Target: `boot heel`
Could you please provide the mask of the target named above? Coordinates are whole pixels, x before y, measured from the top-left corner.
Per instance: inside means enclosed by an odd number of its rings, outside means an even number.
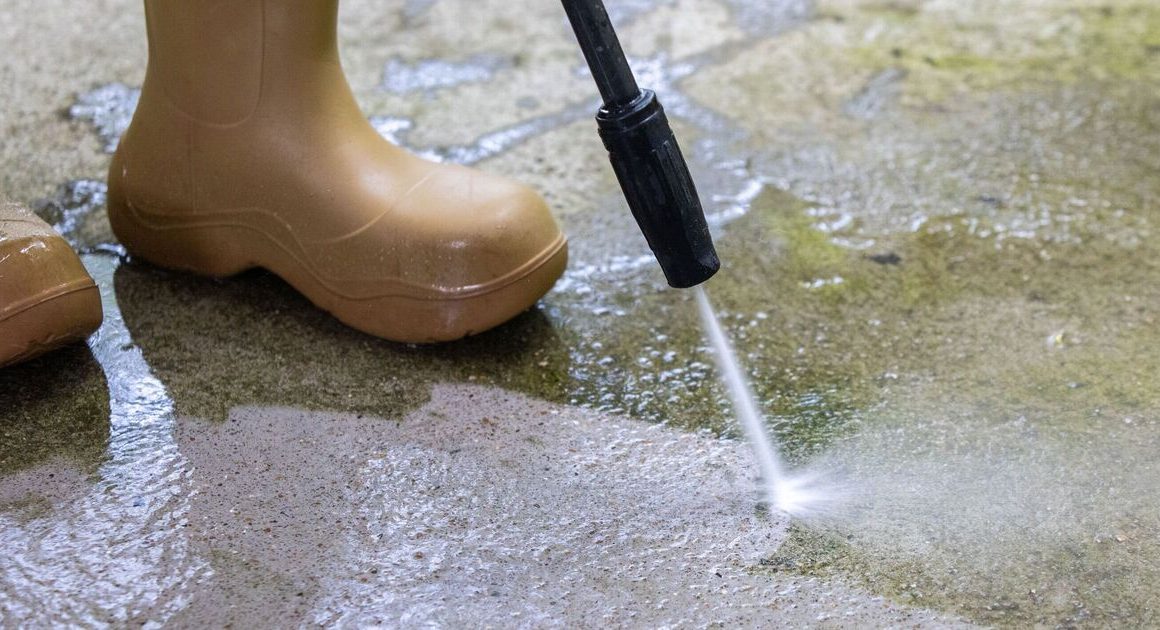
[[[235,226],[214,226],[182,225],[179,221],[147,220],[110,187],[108,199],[108,218],[114,234],[131,255],[162,267],[214,277],[232,276],[254,267],[246,253],[237,243]]]

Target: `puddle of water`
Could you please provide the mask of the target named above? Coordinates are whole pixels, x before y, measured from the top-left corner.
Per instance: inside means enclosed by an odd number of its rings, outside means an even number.
[[[677,0],[611,0],[606,3],[606,8],[611,21],[618,29],[629,24],[634,20],[662,6],[674,6]]]
[[[73,180],[60,186],[55,195],[34,204],[34,210],[43,218],[79,252],[88,253],[100,251],[123,256],[124,250],[115,240],[108,225],[104,211],[107,198],[107,186],[104,181],[92,180]]]
[[[433,161],[472,165],[501,154],[543,134],[583,119],[596,111],[599,101],[591,101],[556,112],[528,119],[515,124],[483,135],[470,144],[435,147],[419,147],[409,142],[409,132],[415,128],[415,121],[405,118],[386,116],[372,116],[370,122],[383,137],[421,157]]]
[[[196,596],[188,619],[246,627],[258,621],[275,625],[505,627],[607,626],[760,625],[776,609],[778,622],[798,626],[830,618],[860,625],[948,622],[924,610],[904,610],[835,582],[801,581],[795,576],[754,575],[755,562],[779,543],[786,521],[781,515],[755,510],[749,481],[753,470],[740,443],[554,405],[483,387],[438,386],[429,403],[397,422],[351,415],[255,407],[234,410],[229,423],[182,422],[177,439],[194,464],[196,530],[220,550],[218,580]],[[224,526],[243,519],[247,528]]]
[[[784,32],[808,20],[814,13],[814,0],[727,0],[735,20],[746,32],[759,37],[771,37]]]
[[[130,87],[120,83],[111,83],[79,95],[76,102],[69,109],[69,116],[74,119],[89,121],[103,142],[105,151],[110,154],[115,151],[121,137],[128,128],[140,96],[140,89]]]
[[[101,288],[105,317],[103,326],[90,340],[91,350],[107,376],[109,391],[110,427],[105,459],[95,476],[80,495],[26,520],[19,513],[0,512],[0,545],[7,557],[0,565],[0,607],[6,623],[96,626],[164,621],[184,607],[184,593],[207,572],[207,565],[192,553],[183,529],[187,522],[189,505],[188,466],[172,440],[173,410],[164,386],[154,377],[124,325],[112,287],[112,276],[119,263],[115,256],[96,254],[83,256],[83,261]],[[51,487],[59,468],[47,463],[16,477],[0,478],[0,484],[22,483],[28,495],[35,496],[41,487]]]
[[[400,95],[415,92],[422,92],[429,97],[434,97],[439,90],[466,84],[486,82],[493,78],[496,73],[512,66],[513,62],[511,57],[494,54],[478,54],[458,62],[439,59],[424,60],[413,63],[409,63],[397,58],[392,58],[386,62],[383,72],[382,88],[387,92]]]

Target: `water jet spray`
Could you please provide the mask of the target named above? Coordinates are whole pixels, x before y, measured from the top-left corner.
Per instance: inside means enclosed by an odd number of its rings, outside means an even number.
[[[747,381],[701,285],[717,272],[720,266],[696,188],[677,141],[655,92],[638,87],[602,0],[563,0],[563,4],[604,102],[596,117],[599,131],[628,204],[671,287],[695,288],[705,332],[714,349],[723,382],[728,386],[735,413],[753,450],[761,473],[762,498],[772,508],[795,516],[810,512],[826,495],[810,485],[811,479],[787,475],[774,442],[767,431]]]

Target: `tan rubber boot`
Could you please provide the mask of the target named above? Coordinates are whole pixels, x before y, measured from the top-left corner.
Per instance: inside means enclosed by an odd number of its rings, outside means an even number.
[[[102,308],[99,290],[68,243],[32,212],[16,204],[0,203],[0,367],[26,360],[63,345],[84,339],[99,327],[102,319]]]
[[[566,264],[566,241],[540,196],[517,183],[460,166],[432,163],[413,156],[378,136],[356,104],[340,65],[336,43],[337,0],[145,0],[149,40],[149,65],[138,109],[110,167],[109,216],[115,233],[132,254],[162,266],[222,277],[260,266],[282,277],[320,307],[357,329],[393,340],[415,342],[451,340],[490,329],[526,309],[551,288]]]

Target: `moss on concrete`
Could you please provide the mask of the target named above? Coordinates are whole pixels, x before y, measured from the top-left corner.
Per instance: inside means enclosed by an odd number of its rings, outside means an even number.
[[[1151,531],[1113,525],[1105,533],[1085,540],[1046,541],[1034,540],[1023,550],[1012,550],[1012,556],[991,564],[968,556],[949,561],[945,551],[933,552],[929,560],[917,555],[901,559],[896,553],[860,546],[857,536],[839,530],[794,524],[785,543],[774,554],[762,560],[754,570],[759,573],[790,573],[832,579],[847,579],[909,605],[953,611],[979,623],[1004,627],[1050,626],[1054,627],[1111,626],[1154,622],[1159,596],[1152,587],[1160,572],[1139,559],[1159,552]]]
[[[974,3],[934,8],[857,3],[829,16],[842,18],[843,27],[852,31],[850,38],[852,59],[871,70],[898,66],[909,73],[905,91],[912,104],[938,102],[957,94],[1016,87],[1037,83],[1072,83],[1088,80],[1155,80],[1160,77],[1157,41],[1160,37],[1160,8],[1153,3],[1128,0],[1095,6],[1085,2],[987,5]]]

